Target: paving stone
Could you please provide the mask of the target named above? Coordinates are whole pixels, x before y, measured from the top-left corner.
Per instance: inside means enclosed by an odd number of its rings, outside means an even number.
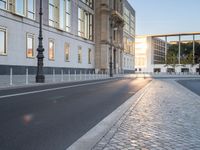
[[[187,89],[183,87],[173,80],[154,80],[148,90],[141,99],[136,106],[131,108],[125,115],[121,123],[116,126],[117,130],[113,133],[109,135],[109,139],[105,137],[93,148],[96,150],[95,147],[100,147],[105,150],[119,149],[124,150],[140,149],[143,150],[170,150],[175,149],[186,150],[190,149],[195,150],[199,150],[200,148],[200,97]],[[103,140],[106,139],[107,143]]]

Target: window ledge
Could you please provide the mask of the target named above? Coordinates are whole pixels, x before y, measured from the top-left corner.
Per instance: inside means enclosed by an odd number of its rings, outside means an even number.
[[[7,54],[0,54],[0,56],[7,56]]]

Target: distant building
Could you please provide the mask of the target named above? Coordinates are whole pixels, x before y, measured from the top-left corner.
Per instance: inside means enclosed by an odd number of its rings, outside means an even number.
[[[123,11],[123,17],[125,21],[123,31],[123,42],[124,46],[123,59],[123,70],[126,72],[133,72],[135,69],[135,11],[132,7],[128,2],[127,0],[124,0]]]
[[[135,71],[138,72],[158,72],[156,73],[163,72],[163,73],[170,72],[168,73],[175,72],[179,73],[182,72],[190,72],[194,73],[199,71],[198,66],[200,55],[200,40],[196,38],[200,33],[181,33],[179,34],[155,35],[151,35],[137,36],[136,39],[135,60]],[[180,39],[185,36],[190,36],[193,38],[190,40],[182,40]],[[178,39],[176,42],[173,38],[178,37]],[[169,40],[169,38],[172,38],[173,40]]]

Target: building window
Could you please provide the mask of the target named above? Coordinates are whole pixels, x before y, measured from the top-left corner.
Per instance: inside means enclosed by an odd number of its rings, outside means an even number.
[[[31,19],[34,19],[35,17],[35,1],[33,0],[27,0],[27,17]]]
[[[0,8],[3,9],[7,9],[7,0],[0,0]]]
[[[123,14],[125,22],[124,30],[128,33],[129,33],[129,30],[130,25],[129,21],[130,23],[129,18],[129,12],[127,8],[125,6],[124,9],[124,13]]]
[[[78,63],[82,63],[82,48],[80,46],[78,49]]]
[[[35,0],[0,0],[0,8],[9,10],[10,11],[15,14],[19,14],[18,15],[26,17],[30,19],[35,19]]]
[[[85,26],[84,21],[85,21],[84,18],[84,11],[82,9],[78,8],[78,34],[79,36],[84,37],[84,27],[85,29],[84,24]]]
[[[27,58],[33,58],[34,56],[34,35],[32,34],[27,34],[27,47],[26,54]]]
[[[60,0],[60,7],[59,11],[60,9],[59,16],[60,19],[59,20],[59,25],[60,29],[64,30],[68,32],[70,31],[71,21],[71,1],[69,0]]]
[[[93,8],[94,4],[94,0],[81,0],[81,1],[91,8]]]
[[[59,17],[59,1],[57,0],[49,0],[49,25],[53,27],[58,27]]]
[[[65,43],[64,49],[65,51],[65,61],[69,61],[69,48],[70,48],[68,43]]]
[[[130,17],[131,15],[130,20],[130,32],[131,36],[133,36],[134,38],[135,34],[135,18],[131,13]]]
[[[54,60],[55,58],[55,46],[54,41],[50,39],[49,42],[49,55],[48,53],[49,60]]]
[[[15,0],[15,12],[20,15],[25,16],[25,0]]]
[[[88,49],[88,64],[91,64],[91,49]]]
[[[7,44],[6,43],[7,39],[6,34],[6,29],[1,29],[0,27],[0,55],[6,55],[7,53],[7,49],[6,51],[7,47]]]
[[[66,29],[66,31],[69,32],[70,31],[71,21],[71,1],[70,0],[66,0],[66,5],[65,9],[66,7],[65,11],[65,15],[66,13],[65,17],[65,21],[66,25],[65,23]]]
[[[93,40],[93,15],[80,8],[78,8],[78,35],[81,37],[91,40]]]

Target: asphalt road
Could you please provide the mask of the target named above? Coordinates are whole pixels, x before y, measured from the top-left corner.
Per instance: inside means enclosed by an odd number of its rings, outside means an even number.
[[[121,80],[106,81],[99,83],[89,82],[89,85],[85,82],[79,83],[60,84],[30,87],[5,90],[0,90],[0,150],[64,150],[109,114],[150,81],[150,79],[119,79]]]
[[[193,92],[199,95],[200,97],[200,80],[179,80],[178,83],[179,83],[187,88]]]

